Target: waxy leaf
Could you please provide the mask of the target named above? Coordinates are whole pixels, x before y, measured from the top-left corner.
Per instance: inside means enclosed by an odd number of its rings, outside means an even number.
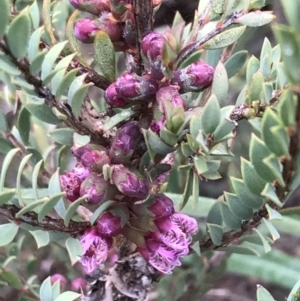
[[[64,128],[60,129],[57,129],[51,132],[49,135],[54,141],[60,144],[71,146],[73,146],[73,138],[74,132],[72,129],[68,128]]]
[[[0,225],[0,247],[4,246],[12,242],[15,237],[17,233],[19,228],[16,224],[12,223],[10,223],[6,224]]]
[[[258,10],[258,11],[251,12],[240,17],[234,22],[251,27],[259,27],[267,24],[271,22],[275,19],[275,16],[271,13],[273,12],[263,12]]]
[[[115,81],[116,75],[116,69],[115,56],[114,47],[108,35],[103,31],[98,31],[96,35],[94,43],[95,51],[95,59],[98,64],[99,64],[101,71],[106,78],[111,82]]]
[[[225,192],[225,198],[230,210],[233,214],[235,216],[240,219],[245,220],[250,219],[253,213],[253,209],[244,205],[242,201],[241,202],[237,196],[237,195],[231,193]]]
[[[219,102],[221,107],[225,105],[226,98],[228,93],[229,85],[228,77],[226,69],[222,62],[220,61],[217,65],[215,69],[212,86],[212,90],[215,94]]]
[[[7,35],[7,43],[10,50],[13,56],[18,59],[25,56],[27,52],[27,47],[30,36],[31,28],[31,22],[28,9],[26,8],[25,10],[21,12],[18,16],[15,17],[9,27],[9,29]],[[1,0],[2,3],[3,0]]]
[[[66,242],[66,246],[71,262],[72,265],[74,265],[80,258],[83,254],[82,247],[80,241],[77,239],[73,238],[69,237]]]
[[[0,3],[0,39],[3,37],[6,31],[6,28],[9,22],[10,12],[10,1],[8,0],[1,0]]]
[[[211,49],[222,48],[230,45],[236,42],[241,36],[244,32],[246,28],[246,26],[240,26],[242,27],[238,27],[227,30],[217,35],[204,44],[203,47],[205,49]]]
[[[248,51],[244,50],[243,50],[233,54],[225,63],[225,66],[227,73],[228,78],[230,78],[233,76],[242,68],[246,61],[248,57]]]
[[[204,108],[201,118],[201,127],[203,131],[206,135],[209,134],[213,134],[220,122],[220,106],[217,97],[213,94],[208,100]]]
[[[275,301],[275,300],[269,292],[263,287],[261,285],[257,285],[257,301]]]

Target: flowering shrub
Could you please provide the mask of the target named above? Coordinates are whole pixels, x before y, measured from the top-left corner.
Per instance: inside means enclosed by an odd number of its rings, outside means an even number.
[[[171,274],[181,286],[173,300],[193,300],[205,292],[211,270],[218,269],[231,254],[262,255],[271,251],[271,244],[280,237],[275,221],[282,219],[281,211],[288,197],[299,186],[300,66],[299,20],[292,10],[299,4],[283,3],[290,26],[275,24],[273,30],[279,45],[273,47],[266,38],[259,59],[254,56],[249,58],[246,50],[235,51],[235,46],[248,27],[259,27],[274,21],[272,12],[260,10],[266,1],[256,0],[228,1],[222,0],[200,1],[192,24],[187,24],[177,11],[172,26],[159,31],[152,27],[162,1],[142,0],[123,1],[115,0],[75,0],[54,2],[33,0],[24,5],[18,1],[0,0],[0,79],[4,85],[0,119],[0,151],[4,156],[0,180],[0,216],[8,220],[0,226],[0,243],[5,255],[0,261],[0,283],[15,288],[18,300],[64,301],[79,300],[147,300],[155,282],[168,281],[164,274]],[[39,247],[59,245],[63,253],[66,249],[72,265],[67,273],[54,273],[37,279],[29,267],[25,278],[18,275],[18,255],[22,253],[22,240],[30,232]],[[240,134],[238,127],[241,120],[249,121],[253,129],[246,154],[234,172],[228,170],[231,186],[221,191],[217,200],[199,197],[199,188],[226,175],[222,164],[240,157],[231,146]],[[239,94],[233,97],[231,79],[245,71],[245,85],[238,84]],[[261,286],[257,287],[257,301],[274,301],[273,297]],[[10,166],[17,166],[16,185],[12,186],[6,175]],[[298,282],[288,297],[289,301],[297,300],[300,286]],[[159,297],[170,300],[166,288]],[[181,266],[185,277],[177,277]],[[56,252],[52,260],[61,254]]]

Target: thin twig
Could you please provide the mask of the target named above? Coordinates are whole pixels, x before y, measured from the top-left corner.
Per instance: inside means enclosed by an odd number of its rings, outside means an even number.
[[[153,28],[153,7],[152,0],[133,0],[133,8],[136,27],[137,41],[138,56],[137,59],[137,72],[140,76],[144,68],[143,67],[141,51],[141,44],[144,36],[151,32]]]
[[[46,215],[42,221],[38,221],[38,217],[37,213],[31,211],[26,213],[19,217],[16,217],[16,214],[22,209],[15,206],[15,205],[4,204],[0,206],[0,215],[12,221],[19,223],[23,223],[49,231],[53,231],[62,232],[69,234],[72,236],[77,236],[83,233],[87,228],[91,227],[90,222],[78,222],[71,220],[67,227],[64,223],[64,220],[60,219],[54,219]]]

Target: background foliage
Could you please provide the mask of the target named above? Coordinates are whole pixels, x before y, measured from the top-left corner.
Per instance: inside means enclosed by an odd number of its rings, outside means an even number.
[[[213,95],[207,100],[205,93],[190,93],[185,97],[195,106],[199,105],[198,115],[190,119],[190,134],[185,142],[181,144],[175,159],[176,164],[164,189],[178,207],[198,219],[201,230],[193,246],[195,253],[183,259],[183,265],[158,283],[153,294],[153,300],[228,300],[244,300],[254,300],[253,294],[246,297],[245,290],[260,283],[267,287],[277,300],[297,300],[300,275],[299,270],[299,210],[296,197],[292,195],[299,184],[299,122],[299,68],[300,46],[298,13],[300,9],[299,1],[282,1],[287,25],[271,23],[275,38],[265,39],[255,57],[244,49],[246,37],[253,33],[252,43],[261,34],[250,27],[269,23],[271,14],[244,17],[229,35],[208,41],[201,58],[216,68],[212,87]],[[99,112],[106,111],[106,105],[99,90],[92,86],[104,88],[107,82],[115,80],[115,60],[122,61],[121,55],[111,56],[113,52],[95,44],[96,58],[86,54],[90,48],[79,44],[72,35],[73,10],[67,1],[62,0],[51,4],[51,1],[15,1],[11,20],[8,0],[0,2],[0,37],[6,36],[0,46],[0,78],[2,83],[0,125],[0,151],[3,155],[0,183],[0,215],[10,219],[9,210],[13,205],[22,208],[13,215],[15,223],[8,223],[3,217],[0,229],[0,286],[5,300],[17,296],[22,300],[75,300],[79,295],[70,291],[60,293],[59,284],[51,285],[49,276],[59,272],[70,280],[82,275],[81,268],[75,263],[80,252],[79,240],[55,231],[63,224],[72,229],[72,223],[80,220],[77,210],[83,199],[78,200],[70,205],[64,202],[59,183],[59,172],[72,165],[70,147],[75,142],[82,145],[90,141],[103,143],[95,132],[77,122],[83,105],[88,106],[85,96],[88,91],[95,109]],[[153,136],[150,131],[146,135],[150,157],[169,153],[180,132],[166,132],[166,136]],[[134,114],[131,109],[117,111],[115,117],[105,119],[104,129],[109,130]],[[45,232],[41,226],[53,208],[62,219],[61,223],[45,224]],[[274,297],[258,284],[256,294],[257,301],[272,301]],[[40,225],[23,223],[22,217],[35,211]],[[233,1],[226,1],[227,17],[235,10]],[[262,7],[265,1],[250,1],[253,7]],[[211,132],[215,138],[210,145],[206,143]],[[223,1],[214,1],[216,11]],[[177,13],[173,25],[182,20]],[[118,74],[124,72],[124,66],[120,63]],[[233,275],[247,276],[248,283],[240,278]],[[228,51],[228,57],[222,58],[224,49]],[[71,107],[72,111],[68,112],[65,102]],[[202,37],[208,34],[203,27]],[[100,45],[110,42],[101,40]],[[21,69],[28,64],[29,70]],[[240,1],[241,6],[248,1]],[[192,162],[186,159],[192,157]]]

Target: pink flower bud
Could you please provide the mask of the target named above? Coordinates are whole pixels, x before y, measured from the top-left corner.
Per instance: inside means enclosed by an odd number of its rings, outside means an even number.
[[[123,29],[120,22],[113,17],[112,13],[104,12],[100,15],[99,19],[95,19],[94,22],[97,27],[101,30],[105,31],[110,38],[112,42],[119,41],[120,41],[122,37]]]
[[[72,202],[76,200],[80,197],[80,186],[83,180],[88,176],[89,172],[88,170],[84,168],[81,164],[78,164],[74,169],[73,171],[67,171],[62,175],[60,177],[60,181],[62,189],[66,194],[67,199]]]
[[[98,233],[102,236],[106,236],[110,237],[118,235],[122,230],[121,219],[119,216],[117,216],[110,212],[105,212],[98,220],[97,225],[97,229]]]
[[[130,170],[122,165],[115,165],[113,169],[112,175],[112,179],[113,183],[117,186],[118,190],[127,196],[136,198],[141,200],[146,198],[149,194],[149,184],[147,180],[136,170]]]
[[[101,172],[102,172],[102,169],[103,165],[108,164],[110,163],[110,159],[107,154],[107,149],[101,146],[96,145],[92,144],[88,144],[81,147],[75,148],[74,146],[72,149],[73,154],[82,164],[82,165],[90,170]]]
[[[150,98],[148,97],[154,96],[157,90],[157,86],[156,82],[152,80],[145,77],[139,77],[132,73],[128,72],[126,72],[121,76],[117,79],[115,88],[116,88],[117,93],[123,98],[132,100]]]
[[[107,195],[109,184],[104,178],[103,175],[99,174],[95,172],[91,172],[87,178],[83,181],[80,187],[80,196],[88,195],[86,202],[92,204],[97,204],[104,201]]]
[[[178,84],[181,88],[180,92],[200,91],[210,86],[212,83],[214,72],[214,68],[202,62],[195,62],[188,67],[174,72],[174,77],[171,82],[173,84]]]
[[[172,200],[163,194],[159,194],[158,196],[157,194],[153,200],[152,204],[148,206],[148,208],[154,215],[156,220],[157,219],[168,217],[174,213],[174,206]]]
[[[109,0],[69,0],[71,5],[77,9],[83,11],[85,11],[91,14],[98,16],[104,11],[109,11],[110,9],[110,5]]]
[[[88,273],[92,272],[94,270],[102,263],[106,260],[111,246],[112,242],[111,238],[105,237],[101,237],[98,233],[96,227],[94,227],[85,231],[85,232],[80,239],[81,244],[83,252],[83,255],[80,260],[81,264],[85,267]]]
[[[184,108],[185,110],[185,103],[183,99],[180,95],[176,87],[172,86],[166,86],[159,89],[156,94],[156,100],[159,106],[161,112],[166,113],[165,106],[164,108],[164,103],[168,102],[168,103],[173,105],[174,107],[178,107],[180,106]]]
[[[113,107],[120,108],[124,107],[128,105],[128,102],[122,97],[117,93],[116,88],[116,83],[112,83],[106,90],[104,95],[105,101],[106,99],[107,104]]]
[[[55,274],[51,276],[50,279],[52,285],[56,283],[58,280],[60,283],[60,287],[62,288],[66,286],[67,282],[66,278],[61,274]]]
[[[144,37],[142,43],[142,51],[145,56],[148,57],[148,56],[153,60],[160,56],[161,56],[162,52],[163,45],[165,41],[164,37],[161,35],[155,32],[151,32]]]
[[[78,20],[75,24],[74,31],[74,36],[79,40],[84,43],[92,43],[94,40],[96,34],[99,29],[98,26],[95,25],[92,20],[85,18],[86,19],[82,19]]]
[[[87,283],[87,281],[85,279],[81,278],[75,278],[77,279],[73,279],[71,283],[71,287],[72,291],[77,292],[86,291]]]
[[[112,163],[117,164],[123,164],[128,162],[132,155],[141,136],[140,130],[136,122],[128,122],[122,126],[119,130],[114,139],[112,143],[111,148],[109,153]]]

